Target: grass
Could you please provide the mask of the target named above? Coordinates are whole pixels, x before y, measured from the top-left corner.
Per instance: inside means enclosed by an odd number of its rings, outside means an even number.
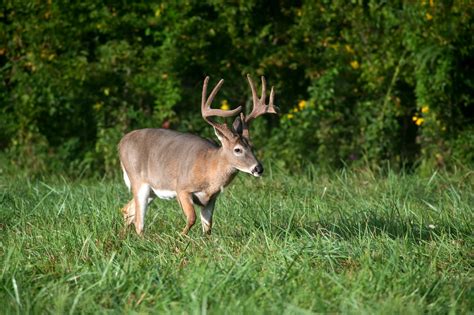
[[[339,172],[329,175],[286,176],[269,172],[260,180],[241,174],[218,200],[213,235],[209,238],[202,236],[198,222],[187,238],[178,236],[185,222],[177,202],[156,200],[147,214],[145,237],[139,238],[131,230],[125,231],[119,210],[130,196],[120,180],[80,180],[76,182],[59,179],[33,181],[6,176],[0,177],[0,297],[2,313],[188,313],[193,314],[252,313],[301,314],[324,312],[397,314],[442,313],[472,313],[474,309],[473,173],[466,171],[449,174],[434,173],[429,177],[393,173],[379,174],[367,170]]]

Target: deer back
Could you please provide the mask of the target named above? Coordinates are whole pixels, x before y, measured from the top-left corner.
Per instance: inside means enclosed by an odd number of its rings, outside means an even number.
[[[123,137],[119,144],[119,153],[122,166],[133,183],[145,182],[151,185],[154,189],[174,191],[184,190],[197,191],[204,189],[209,185],[210,177],[220,168],[221,164],[218,158],[220,147],[209,141],[194,135],[165,129],[142,129],[131,132]]]

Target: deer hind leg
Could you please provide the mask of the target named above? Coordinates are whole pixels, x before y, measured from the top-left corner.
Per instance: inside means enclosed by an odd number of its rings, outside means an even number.
[[[194,224],[195,224],[196,218],[195,210],[192,201],[192,195],[185,192],[181,192],[177,194],[177,198],[186,217],[187,222],[186,225],[181,234],[184,235],[188,234],[189,231]]]
[[[211,198],[207,204],[207,205],[202,208],[200,213],[202,229],[203,229],[203,233],[206,234],[210,235],[211,234],[212,224],[212,219],[216,198]]]
[[[134,190],[134,208],[135,212],[134,219],[135,229],[140,236],[143,232],[144,226],[144,220],[148,204],[148,200],[150,195],[150,186],[146,184],[142,184],[138,189]]]
[[[131,199],[121,210],[121,211],[124,217],[124,220],[127,226],[128,226],[134,222],[135,212],[135,203],[134,199]],[[131,182],[123,164],[121,162],[121,165],[123,173],[123,178],[126,185],[130,192],[131,188]]]
[[[124,217],[124,220],[127,226],[128,226],[134,222],[135,212],[135,201],[136,200],[132,199],[121,209],[121,211]]]

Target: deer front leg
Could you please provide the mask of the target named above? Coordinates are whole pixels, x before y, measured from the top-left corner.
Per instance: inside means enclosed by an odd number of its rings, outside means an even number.
[[[187,222],[186,225],[181,234],[183,235],[187,235],[187,234],[193,225],[195,224],[196,218],[195,210],[192,201],[192,196],[190,193],[184,192],[179,192],[177,198],[184,213],[186,217]]]
[[[209,201],[201,210],[200,214],[203,233],[206,234],[210,235],[211,233],[212,223],[212,219],[215,203],[217,198],[213,196]]]

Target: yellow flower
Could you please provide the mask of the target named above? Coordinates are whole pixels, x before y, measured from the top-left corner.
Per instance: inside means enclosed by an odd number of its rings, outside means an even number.
[[[160,5],[160,6],[156,8],[154,12],[154,16],[158,18],[159,17],[162,15],[165,9],[165,5],[163,3],[161,4]]]
[[[229,104],[228,104],[227,100],[223,100],[221,103],[220,109],[225,110],[229,110],[230,108]]]
[[[300,100],[298,104],[299,111],[300,110],[302,110],[306,108],[307,102],[304,100]]]
[[[416,122],[418,118],[416,115],[412,117],[412,121]]]
[[[25,63],[25,67],[29,68],[33,73],[36,69],[36,66],[31,62],[29,61]]]
[[[289,119],[289,120],[293,118],[294,116],[294,115],[290,113],[288,114],[287,115],[287,119]]]
[[[415,123],[418,127],[419,126],[423,124],[424,123],[424,119],[422,118],[418,118]]]
[[[430,106],[426,105],[424,106],[423,106],[421,110],[423,114],[424,113],[428,113],[429,111],[429,107]]]
[[[345,46],[345,50],[350,54],[354,54],[355,52],[350,45],[346,44]]]
[[[431,8],[432,7],[434,6],[434,0],[429,0],[429,4]]]
[[[95,111],[97,111],[101,110],[102,106],[103,108],[103,104],[102,102],[98,102],[94,104],[93,107]]]
[[[430,13],[426,13],[426,16],[425,14],[427,21],[428,19],[428,21],[433,19],[433,17]]]
[[[360,66],[359,62],[356,60],[354,60],[350,62],[351,67],[354,69],[358,69]]]

